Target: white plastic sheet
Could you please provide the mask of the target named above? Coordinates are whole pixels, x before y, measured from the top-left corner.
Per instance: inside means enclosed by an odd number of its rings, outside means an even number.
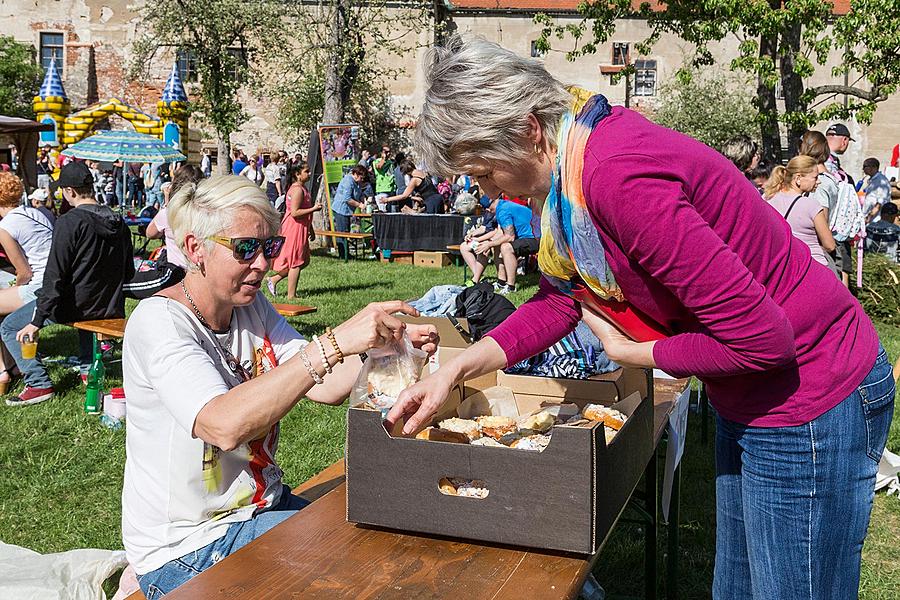
[[[900,479],[897,478],[900,473],[900,456],[885,449],[879,464],[879,468],[876,475],[875,490],[886,489],[887,495],[896,494],[900,497]]]
[[[125,552],[96,549],[78,549],[65,552],[42,555],[29,549],[0,542],[0,598],[14,598],[18,600],[105,600],[102,584],[111,575],[126,565]]]

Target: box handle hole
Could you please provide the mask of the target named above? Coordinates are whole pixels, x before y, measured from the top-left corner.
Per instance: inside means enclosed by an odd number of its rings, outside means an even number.
[[[446,495],[478,499],[485,499],[489,494],[489,490],[483,480],[472,480],[456,477],[442,477],[438,483],[439,490],[442,494]]]

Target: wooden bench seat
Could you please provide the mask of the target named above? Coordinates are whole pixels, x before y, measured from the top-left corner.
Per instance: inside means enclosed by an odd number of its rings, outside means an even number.
[[[317,312],[317,308],[313,306],[308,306],[285,303],[273,303],[273,306],[280,315],[287,317],[293,317]]]
[[[326,230],[315,230],[316,235],[320,235],[324,237],[343,238],[357,240],[366,240],[374,237],[372,233],[352,232],[346,232]]]

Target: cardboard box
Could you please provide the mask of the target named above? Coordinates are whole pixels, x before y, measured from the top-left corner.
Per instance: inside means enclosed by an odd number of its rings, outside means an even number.
[[[383,263],[391,263],[411,265],[414,263],[414,252],[398,251],[382,251],[380,261]]]
[[[583,406],[588,403],[611,404],[630,417],[610,444],[606,444],[603,426],[554,426],[549,446],[542,452],[425,441],[389,436],[378,412],[355,407],[348,409],[345,457],[347,480],[347,519],[352,522],[418,532],[529,547],[593,554],[599,547],[636,486],[653,451],[653,407],[647,392],[647,376],[643,370],[621,370],[589,380],[570,380],[506,375],[500,371],[456,387],[437,420],[454,415],[459,402],[480,390],[499,384],[513,389],[520,413],[528,413],[547,403],[571,402]],[[442,477],[484,481],[489,493],[484,499],[444,495],[437,485]],[[441,332],[442,344],[428,370],[462,352],[466,344],[445,318],[433,322]],[[416,322],[431,322],[427,319],[407,319]]]
[[[416,266],[430,268],[441,268],[450,266],[451,262],[449,253],[436,251],[415,251],[413,264]]]

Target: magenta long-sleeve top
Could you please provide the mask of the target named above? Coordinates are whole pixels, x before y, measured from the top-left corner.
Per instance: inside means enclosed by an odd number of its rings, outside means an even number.
[[[696,375],[706,384],[710,400],[723,418],[764,428],[804,424],[836,406],[858,386],[874,364],[878,348],[877,333],[859,303],[826,267],[813,261],[808,246],[793,237],[788,224],[729,161],[710,148],[686,136],[651,123],[636,112],[618,107],[592,131],[584,156],[583,189],[611,269],[627,301],[664,326],[674,335],[656,343],[652,354],[658,367],[677,377]],[[501,346],[510,365],[544,350],[574,328],[580,318],[580,305],[542,279],[539,292],[489,335]]]

